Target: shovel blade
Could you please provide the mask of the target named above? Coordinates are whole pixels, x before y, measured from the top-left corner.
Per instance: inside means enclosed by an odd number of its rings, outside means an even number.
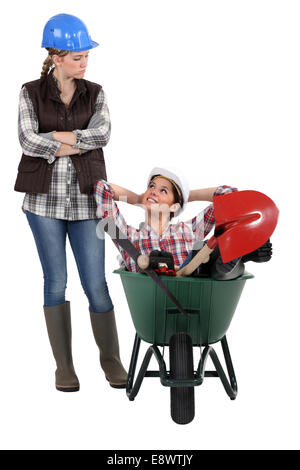
[[[255,250],[261,246],[269,239],[276,227],[279,215],[279,211],[274,202],[267,196],[259,191],[239,191],[214,198],[215,228],[215,234],[218,235],[218,244],[223,262],[227,262],[235,258],[242,256]]]

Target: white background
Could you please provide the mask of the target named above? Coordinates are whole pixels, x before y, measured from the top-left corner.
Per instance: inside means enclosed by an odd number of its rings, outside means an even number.
[[[2,449],[299,449],[299,315],[298,180],[300,95],[299,38],[300,2],[285,0],[218,1],[136,0],[59,1],[43,2],[28,0],[23,2],[9,1],[2,8],[1,88],[1,153],[4,160],[1,173],[1,256],[0,379],[0,445]],[[55,391],[54,383],[55,366],[48,341],[43,314],[43,283],[42,272],[31,232],[21,208],[23,194],[12,191],[21,153],[17,135],[17,112],[19,91],[23,83],[38,78],[46,52],[40,48],[44,23],[57,13],[75,14],[85,21],[92,37],[101,46],[91,51],[89,67],[85,78],[101,84],[106,92],[112,120],[111,140],[105,151],[109,181],[139,192],[144,190],[148,173],[155,166],[174,165],[184,170],[193,189],[224,184],[266,192],[280,208],[280,221],[272,238],[274,253],[272,261],[264,265],[249,263],[246,268],[256,276],[246,284],[228,335],[240,392],[235,401],[229,400],[218,379],[206,379],[201,387],[196,388],[196,417],[188,426],[177,426],[170,418],[169,389],[163,387],[157,379],[146,379],[135,401],[130,403],[124,391],[110,389],[98,364],[98,355],[89,322],[88,303],[81,287],[74,260],[68,246],[69,277],[67,295],[72,305],[74,362],[81,385],[80,393],[66,394]],[[123,363],[128,366],[135,333],[120,280],[112,271],[117,265],[115,247],[107,238],[106,263],[107,279],[116,312]],[[137,225],[144,215],[139,209],[128,207],[123,202],[122,210],[129,223]],[[183,217],[188,218],[204,207],[205,203],[191,203]]]

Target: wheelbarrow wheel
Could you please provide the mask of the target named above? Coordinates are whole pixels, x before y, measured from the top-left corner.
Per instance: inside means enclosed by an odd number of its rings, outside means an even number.
[[[193,354],[193,349],[192,340],[190,336],[182,331],[173,335],[170,339],[169,345],[170,363],[170,378],[175,379],[179,381],[183,379],[193,379],[194,375]],[[171,387],[170,390],[171,414],[172,420],[178,424],[188,424],[193,420],[195,413],[194,391],[194,387]]]

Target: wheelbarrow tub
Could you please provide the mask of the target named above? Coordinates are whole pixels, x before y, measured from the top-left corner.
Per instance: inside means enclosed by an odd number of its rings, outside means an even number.
[[[193,345],[208,345],[218,342],[225,336],[230,324],[246,281],[254,276],[248,272],[236,279],[227,281],[216,281],[210,278],[176,277],[161,276],[162,280],[177,299],[188,314],[188,318],[181,314],[160,288],[145,274],[129,272],[119,268],[113,272],[120,275],[131,315],[137,335],[143,340],[149,343],[159,345],[168,345],[172,335],[182,330],[191,336]]]

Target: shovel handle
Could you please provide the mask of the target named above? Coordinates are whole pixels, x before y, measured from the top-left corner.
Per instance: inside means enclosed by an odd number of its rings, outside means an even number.
[[[194,257],[188,264],[184,266],[181,270],[177,271],[176,276],[186,276],[191,274],[199,265],[203,263],[207,263],[209,260],[210,255],[214,248],[209,248],[207,244],[203,246],[203,247]]]

